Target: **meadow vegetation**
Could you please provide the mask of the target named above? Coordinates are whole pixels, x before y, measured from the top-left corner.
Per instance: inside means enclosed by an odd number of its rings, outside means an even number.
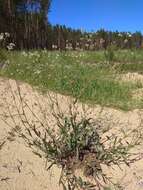
[[[38,51],[14,51],[10,51],[6,53],[6,64],[2,64],[2,68],[0,74],[5,77],[9,77],[18,80],[26,82],[41,89],[41,90],[45,91],[49,89],[56,92],[67,95],[70,95],[79,99],[83,102],[94,104],[99,104],[103,106],[107,106],[119,108],[126,110],[142,107],[142,100],[133,100],[132,95],[134,91],[142,88],[142,84],[138,82],[135,83],[118,80],[118,76],[130,72],[137,72],[141,74],[143,69],[143,55],[142,50],[118,50],[116,51],[107,49],[106,51],[61,51],[63,52],[55,51],[40,50]]]

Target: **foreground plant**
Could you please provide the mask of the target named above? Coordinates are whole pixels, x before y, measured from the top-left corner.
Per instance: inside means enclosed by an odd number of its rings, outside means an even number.
[[[42,122],[30,107],[24,100],[20,92],[20,88],[18,86],[19,94],[19,100],[21,101],[20,106],[21,106],[20,111],[18,107],[17,108],[18,114],[21,121],[21,127],[19,127],[19,121],[11,135],[14,136],[13,133],[18,133],[21,138],[25,140],[28,146],[32,149],[33,153],[41,158],[45,158],[48,164],[47,169],[49,170],[55,165],[61,168],[61,175],[59,180],[59,184],[63,187],[64,190],[73,190],[77,189],[82,190],[97,190],[104,189],[108,184],[112,183],[112,179],[105,174],[103,170],[103,166],[111,167],[115,166],[121,167],[122,164],[126,164],[128,166],[136,161],[140,160],[143,156],[139,153],[133,153],[132,149],[142,143],[142,130],[141,126],[137,129],[133,129],[125,133],[123,130],[117,133],[112,133],[112,127],[105,128],[104,123],[106,124],[106,118],[104,122],[98,119],[92,118],[86,114],[86,110],[82,109],[79,113],[77,101],[72,102],[68,107],[66,113],[62,111],[58,102],[52,101],[51,108],[51,113],[54,118],[54,121],[56,121],[56,125],[54,129],[49,123]],[[32,114],[35,119],[34,123],[29,120],[24,109],[28,109]],[[11,113],[12,120],[14,118]],[[81,171],[79,176],[78,171]]]

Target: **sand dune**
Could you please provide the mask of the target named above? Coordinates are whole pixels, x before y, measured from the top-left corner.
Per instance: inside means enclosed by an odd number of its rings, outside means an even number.
[[[55,167],[50,171],[46,171],[45,166],[45,160],[42,159],[33,154],[32,152],[21,139],[16,136],[12,140],[5,143],[0,151],[0,190],[58,190],[63,189],[58,186],[58,181],[60,173],[60,169]],[[16,82],[15,81],[1,78],[0,81],[0,142],[3,142],[8,137],[10,132],[14,126],[14,122],[10,118],[5,118],[9,125],[6,124],[3,120],[5,115],[9,115],[9,111],[14,115],[16,112],[15,103],[20,107],[19,100]],[[110,169],[104,168],[104,172],[113,177],[114,181],[121,184],[122,188],[126,190],[138,190],[143,189],[143,159],[134,164],[129,168],[126,166],[122,166],[122,171],[118,168]],[[37,91],[31,88],[28,84],[18,83],[20,88],[21,94],[24,99],[31,108],[46,125],[47,119],[48,117],[48,125],[54,126],[54,121],[52,117],[50,118],[49,96],[42,95]],[[100,116],[102,118],[106,119],[106,125],[113,126],[113,129],[123,128],[127,130],[131,128],[137,128],[140,124],[142,115],[142,110],[136,110],[125,112],[119,110],[115,110],[110,108],[104,108]],[[55,96],[58,100],[60,106],[65,112],[68,105],[71,100],[70,97],[63,96],[58,94],[50,93],[51,97]],[[101,109],[100,106],[96,106],[92,107],[86,105],[88,109],[87,113],[91,116],[96,118]],[[14,117],[17,124],[21,125],[19,118],[15,115]],[[27,116],[31,121],[34,120],[27,109]],[[138,151],[143,152],[142,147],[140,147]],[[81,109],[81,104],[79,104],[79,112]],[[15,98],[15,102],[13,102],[13,95]],[[46,111],[46,115],[42,114]]]

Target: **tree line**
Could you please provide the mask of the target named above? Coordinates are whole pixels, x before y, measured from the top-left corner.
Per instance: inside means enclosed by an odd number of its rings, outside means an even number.
[[[48,39],[48,34],[47,36],[48,28],[48,19],[47,14],[49,10],[51,2],[51,0],[0,0],[0,32],[3,33],[7,32],[10,33],[12,42],[16,43],[16,47],[19,49],[23,49],[24,48],[28,49],[35,48],[42,48],[47,47]]]
[[[0,0],[0,33],[8,32],[10,35],[9,41],[15,43],[17,49],[43,49],[45,48],[51,50],[94,50],[105,49],[112,45],[118,48],[143,48],[143,37],[140,32],[130,33],[131,32],[105,31],[103,28],[98,31],[94,32],[88,32],[80,30],[70,28],[65,26],[57,25],[54,26],[50,24],[47,16],[50,9],[51,4],[51,0]]]

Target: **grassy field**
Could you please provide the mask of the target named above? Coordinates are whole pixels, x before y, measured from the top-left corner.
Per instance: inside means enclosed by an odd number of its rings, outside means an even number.
[[[1,76],[8,77],[22,81],[27,82],[32,85],[36,86],[45,91],[45,90],[49,89],[53,91],[79,98],[81,101],[94,104],[99,104],[103,106],[107,106],[119,108],[126,110],[143,107],[143,103],[142,99],[138,100],[133,100],[132,96],[132,92],[142,87],[142,85],[138,83],[123,82],[117,80],[117,76],[128,72],[134,72],[143,73],[143,50],[117,50],[119,51],[109,52],[100,51],[94,52],[58,52],[36,51],[24,52],[26,51],[18,52],[14,51],[12,52],[8,52],[6,56],[8,60],[8,63],[6,67],[3,67],[0,72]],[[109,57],[111,53],[112,57]]]

